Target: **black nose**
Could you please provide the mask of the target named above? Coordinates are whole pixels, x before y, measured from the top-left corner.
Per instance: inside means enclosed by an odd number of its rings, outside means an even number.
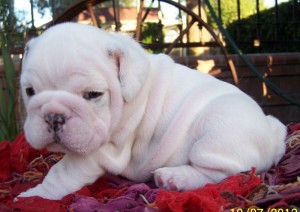
[[[62,126],[65,124],[66,120],[65,116],[63,114],[49,113],[51,114],[46,114],[44,117],[45,122],[49,125],[49,129],[53,130],[55,132],[62,131]]]

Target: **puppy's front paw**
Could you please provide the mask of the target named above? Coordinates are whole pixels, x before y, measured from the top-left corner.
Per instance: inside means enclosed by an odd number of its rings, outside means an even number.
[[[20,193],[17,197],[17,198],[22,197],[29,197],[36,196],[40,196],[41,192],[41,190],[40,186],[36,186],[36,187],[30,189],[24,192]]]
[[[18,200],[18,198],[23,197],[27,197],[38,196],[47,199],[56,200],[61,198],[60,196],[54,195],[49,191],[44,189],[44,188],[41,183],[35,187],[30,189],[25,192],[20,193],[16,198],[15,200]]]

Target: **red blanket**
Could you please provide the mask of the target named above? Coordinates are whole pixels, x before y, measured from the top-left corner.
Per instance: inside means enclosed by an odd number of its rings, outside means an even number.
[[[277,166],[272,168],[259,176],[255,175],[255,168],[249,173],[243,173],[232,176],[217,184],[210,184],[196,190],[183,192],[171,192],[161,189],[156,188],[153,182],[143,183],[138,184],[117,176],[106,175],[97,180],[93,185],[83,187],[80,191],[68,195],[59,201],[46,200],[39,197],[21,198],[16,202],[12,201],[21,192],[30,188],[41,182],[51,167],[64,156],[60,154],[55,154],[45,151],[37,151],[31,148],[26,141],[23,133],[18,136],[14,142],[4,141],[0,143],[0,162],[1,166],[0,175],[0,211],[41,211],[45,212],[62,211],[178,211],[234,211],[231,209],[260,208],[293,208],[300,207],[300,183],[297,179],[300,175],[300,124],[296,124],[289,126],[289,135],[286,142],[287,148],[286,153]]]

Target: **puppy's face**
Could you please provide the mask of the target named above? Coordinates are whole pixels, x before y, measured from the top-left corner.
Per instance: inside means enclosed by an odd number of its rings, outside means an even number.
[[[109,141],[114,130],[123,127],[118,125],[122,117],[123,107],[133,105],[134,100],[141,91],[149,72],[150,63],[148,54],[135,42],[131,38],[118,34],[109,34],[91,26],[67,23],[50,28],[39,37],[29,42],[24,56],[20,83],[27,116],[24,127],[26,138],[35,149],[47,148],[52,151],[73,152],[85,154],[97,149],[104,143]]]
[[[84,28],[78,30],[68,26],[66,28],[60,27],[50,30],[32,41],[28,44],[27,51],[24,57],[21,78],[21,84],[22,94],[27,114],[24,127],[26,138],[33,147],[37,149],[41,149],[45,147],[52,151],[69,152],[75,152],[85,154],[90,152],[96,149],[109,140],[111,132],[119,120],[123,105],[125,100],[122,91],[122,83],[119,79],[120,71],[120,58],[116,58],[116,54],[106,45],[113,45],[108,38],[93,35],[95,29],[86,28],[92,31],[87,33]],[[99,44],[99,39],[102,40]]]

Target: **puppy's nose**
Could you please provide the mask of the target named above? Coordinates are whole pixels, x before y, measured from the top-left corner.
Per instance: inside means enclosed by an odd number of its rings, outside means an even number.
[[[49,125],[50,129],[51,129],[55,132],[61,131],[62,130],[62,126],[65,124],[66,120],[65,116],[63,114],[49,113],[50,114],[46,114],[44,117],[45,122]]]

